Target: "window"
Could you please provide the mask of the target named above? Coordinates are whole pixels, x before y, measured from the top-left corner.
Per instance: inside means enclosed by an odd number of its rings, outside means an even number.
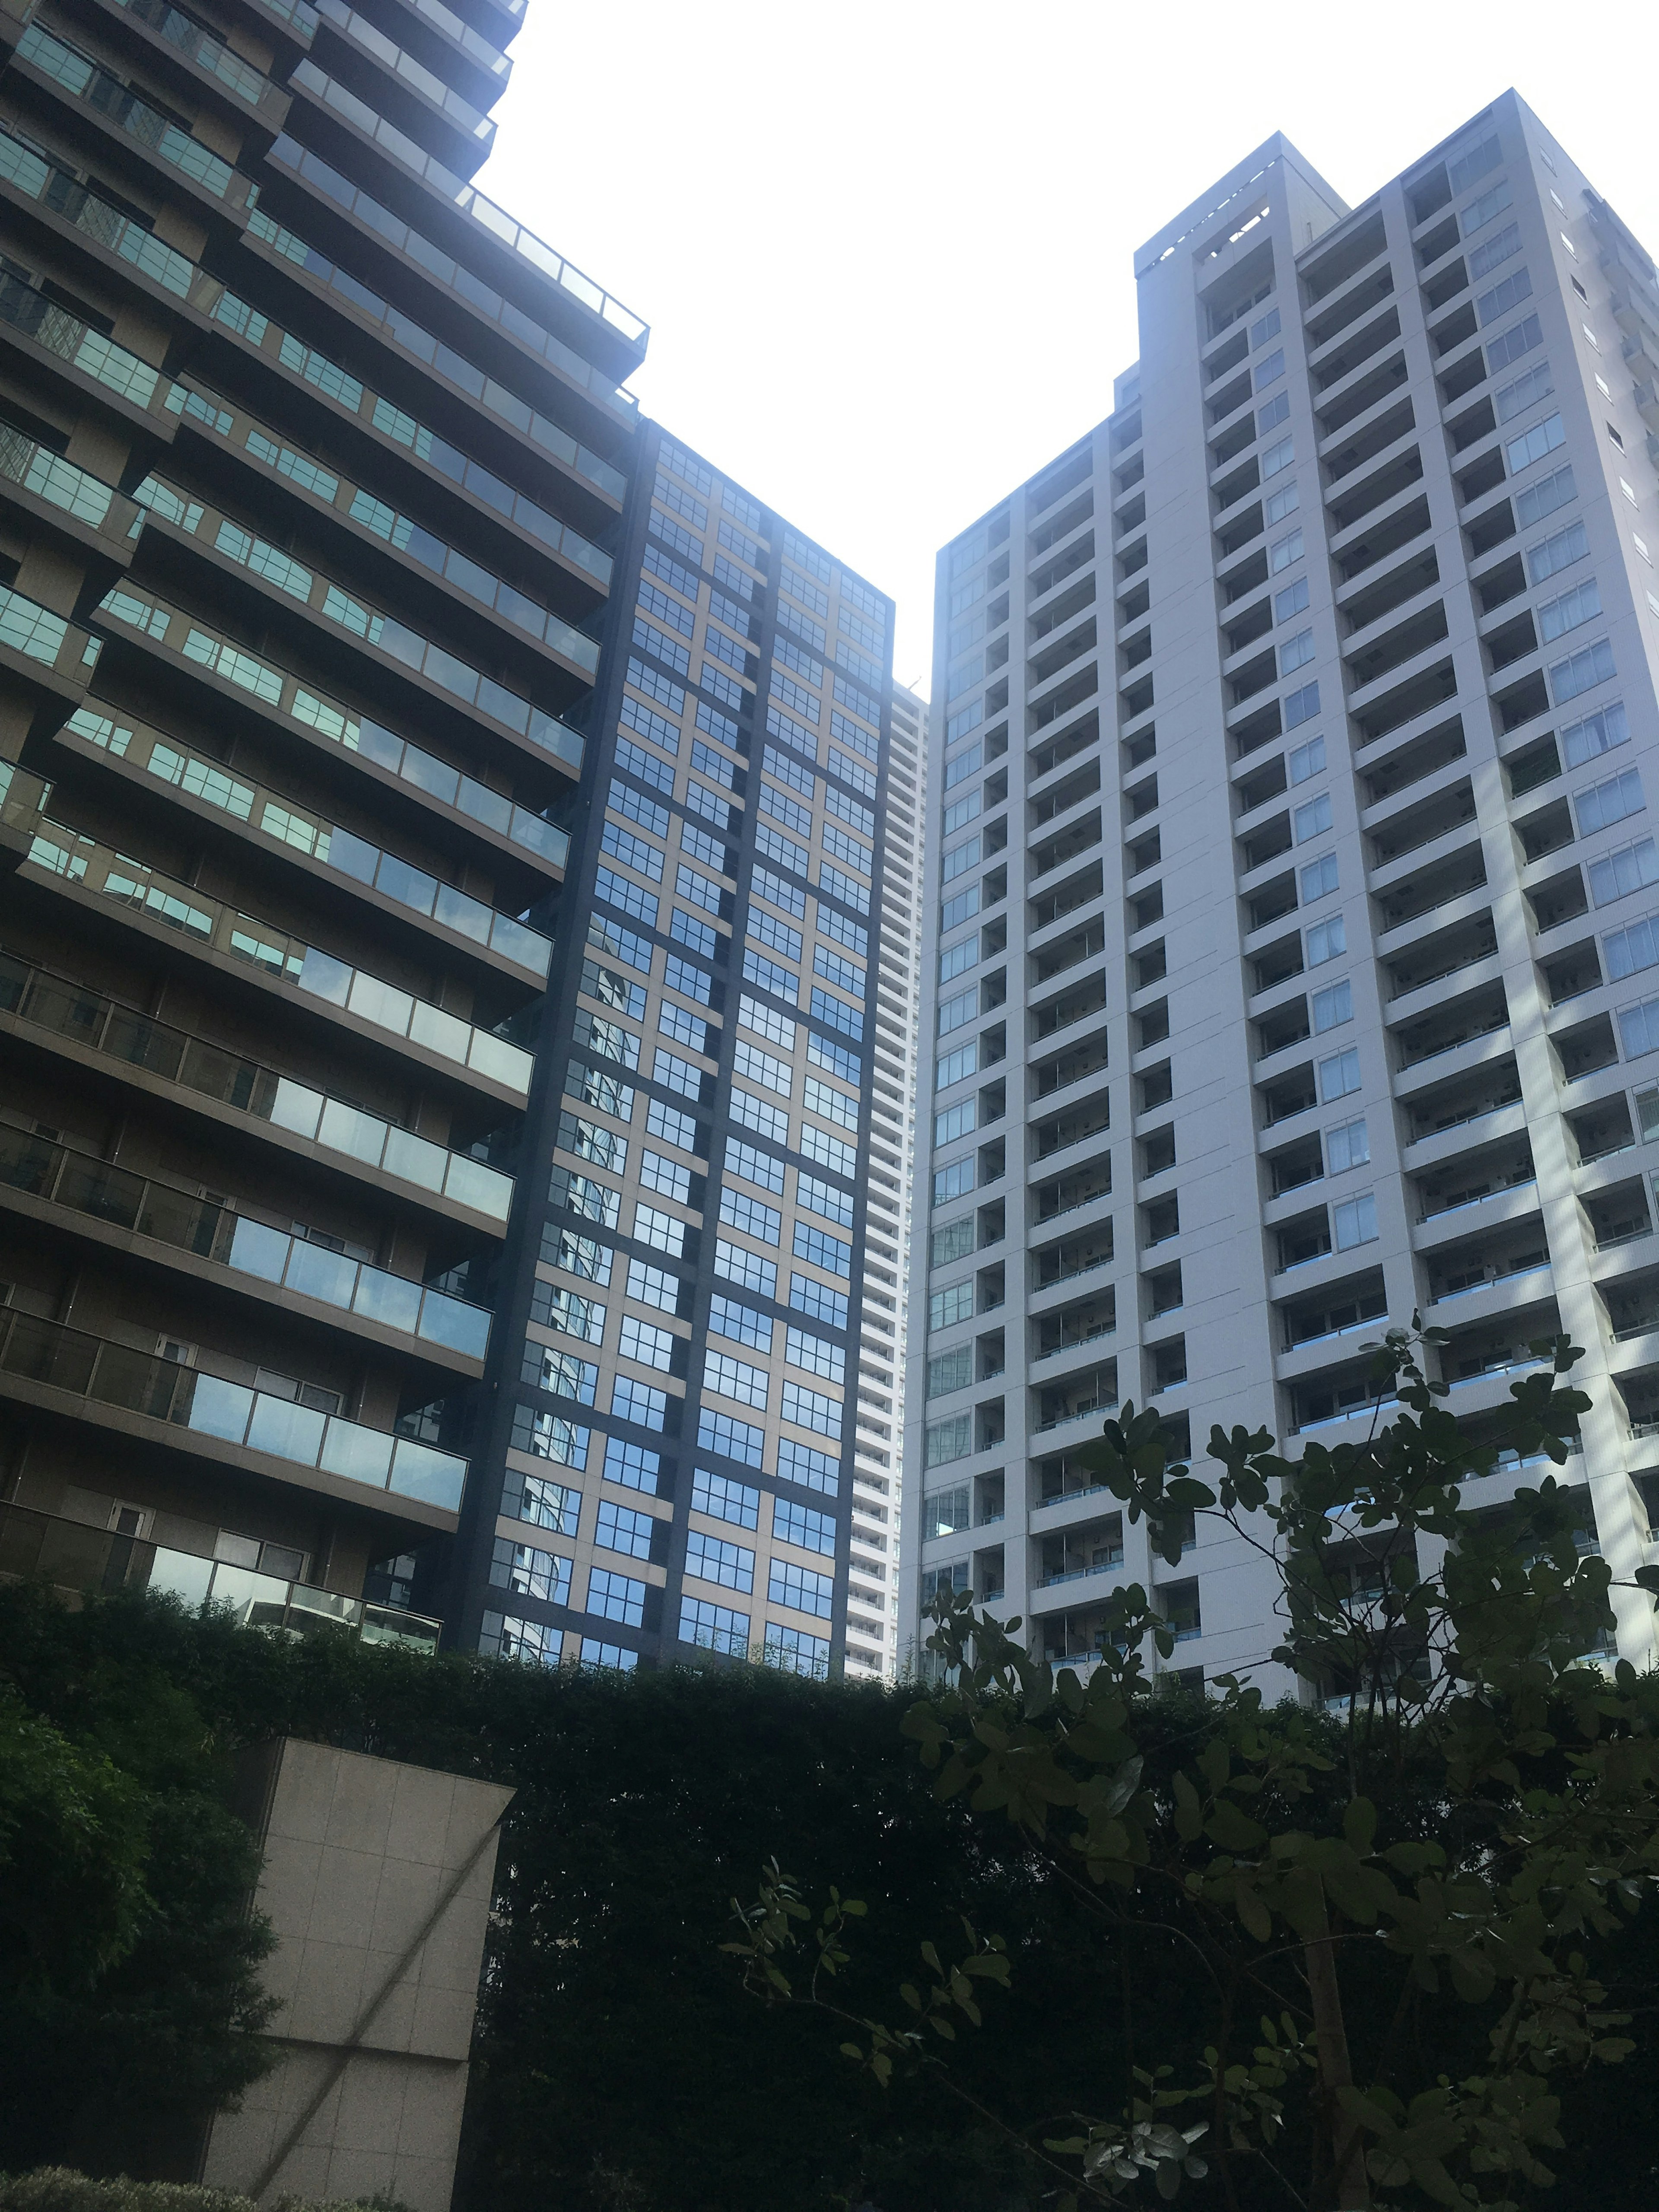
[[[1356,1091],[1362,1086],[1358,1048],[1350,1048],[1318,1063],[1319,1091],[1322,1100],[1327,1102]]]
[[[711,1302],[708,1329],[766,1353],[772,1350],[774,1324],[771,1318],[737,1301],[717,1296]]]
[[[776,1195],[781,1195],[784,1189],[784,1166],[781,1161],[747,1143],[728,1137],[726,1146],[725,1163],[727,1172],[762,1187]]]
[[[1609,980],[1620,980],[1632,973],[1659,964],[1659,917],[1650,915],[1607,934],[1603,939],[1607,973]]]
[[[605,1005],[636,1020],[644,1018],[647,995],[645,988],[602,964],[591,960],[584,962],[580,987],[581,992]]]
[[[800,1149],[804,1156],[851,1180],[855,1180],[860,1173],[857,1153],[854,1149],[809,1122],[803,1122]]]
[[[653,1516],[604,1499],[599,1504],[595,1538],[598,1547],[643,1560],[650,1559],[653,1529],[658,1526]]]
[[[784,1419],[839,1442],[842,1433],[842,1417],[841,1403],[787,1378],[782,1388],[781,1413]]]
[[[1280,423],[1288,420],[1290,410],[1288,394],[1281,392],[1257,410],[1257,435],[1264,435]]]
[[[672,1333],[630,1316],[623,1315],[618,1346],[622,1356],[664,1372],[671,1370],[676,1339]]]
[[[1334,1176],[1369,1162],[1370,1158],[1366,1122],[1363,1117],[1328,1129],[1325,1141],[1327,1172]]]
[[[542,1325],[588,1344],[599,1344],[603,1340],[606,1316],[605,1306],[568,1291],[556,1290],[538,1282],[532,1287],[532,1315]]]
[[[661,1462],[658,1454],[649,1449],[617,1437],[607,1438],[604,1473],[605,1479],[651,1495],[659,1494]]]
[[[1300,895],[1303,905],[1312,903],[1339,888],[1337,857],[1334,854],[1327,854],[1303,868],[1300,872]]]
[[[740,995],[738,1023],[787,1052],[795,1049],[798,1032],[796,1022],[775,1009],[746,994]]]
[[[666,1426],[667,1394],[623,1376],[617,1376],[613,1381],[611,1412],[615,1416],[654,1431],[662,1431]]]
[[[850,1244],[805,1224],[797,1222],[794,1229],[792,1249],[794,1256],[841,1277],[850,1277],[852,1250]]]
[[[633,1088],[574,1059],[568,1062],[564,1093],[626,1122],[631,1121],[635,1094]]]
[[[812,1334],[791,1325],[787,1329],[786,1355],[788,1364],[835,1383],[844,1383],[846,1355],[842,1348]]]
[[[544,1232],[541,1256],[550,1265],[603,1286],[609,1284],[614,1255],[611,1248],[562,1229],[555,1237]]]
[[[670,1313],[678,1312],[681,1282],[678,1276],[638,1260],[629,1260],[627,1282],[627,1295],[635,1301]]]
[[[791,1272],[789,1304],[792,1309],[828,1326],[845,1331],[848,1319],[848,1300],[846,1295],[802,1274]]]
[[[942,829],[944,836],[948,837],[979,816],[981,802],[981,789],[977,787],[945,810]]]
[[[1320,710],[1320,689],[1316,680],[1285,696],[1283,704],[1284,726],[1287,731],[1317,714]]]
[[[1311,629],[1301,631],[1285,642],[1279,649],[1279,674],[1283,678],[1312,661],[1316,654]]]
[[[970,1279],[930,1296],[928,1322],[929,1330],[939,1330],[971,1317],[973,1311],[973,1285]]]
[[[635,1240],[677,1257],[684,1255],[688,1227],[686,1223],[658,1209],[636,1201],[633,1234]]]
[[[1527,558],[1530,581],[1535,586],[1586,556],[1589,550],[1586,526],[1581,520],[1555,533],[1528,550]]]
[[[556,1147],[617,1174],[625,1170],[628,1141],[609,1129],[568,1112],[561,1112]]]
[[[722,892],[718,883],[689,866],[682,865],[677,870],[676,889],[678,895],[710,914],[720,915],[722,905]],[[690,842],[694,835],[686,825],[683,825],[683,842]]]
[[[692,1498],[693,1510],[751,1530],[757,1528],[760,1492],[756,1489],[700,1467],[695,1470]]]
[[[965,1413],[927,1425],[925,1433],[925,1465],[931,1468],[968,1455],[971,1447],[972,1415]]]
[[[799,1206],[842,1226],[851,1227],[854,1217],[854,1201],[851,1194],[802,1171],[797,1171],[797,1197]]]
[[[747,1656],[750,1628],[750,1614],[688,1596],[682,1599],[678,1638],[681,1642],[738,1657]]]
[[[1631,1060],[1659,1048],[1659,1000],[1651,1000],[1632,1006],[1618,1010],[1617,1018],[1620,1028],[1622,1049],[1626,1059]]]
[[[642,1582],[605,1570],[594,1569],[590,1571],[586,1611],[599,1617],[637,1627],[643,1625],[647,1585]]]
[[[789,1118],[787,1113],[734,1085],[731,1093],[731,1115],[736,1122],[787,1147],[789,1143]]]
[[[820,944],[814,949],[814,972],[854,996],[862,999],[866,995],[867,969],[842,958]]]
[[[586,1468],[592,1430],[522,1405],[515,1410],[511,1435],[513,1447],[569,1468]]]
[[[1542,343],[1541,325],[1539,316],[1534,313],[1489,343],[1486,349],[1490,374],[1494,374]]]
[[[977,1018],[979,994],[976,986],[939,1003],[937,1015],[939,1033],[942,1037]]]
[[[1633,769],[1574,795],[1580,834],[1587,836],[1625,819],[1644,808],[1644,799],[1638,772]]]
[[[682,1150],[695,1153],[697,1125],[693,1118],[657,1099],[652,1099],[648,1105],[647,1127],[648,1133]]]
[[[1493,396],[1498,420],[1501,422],[1510,420],[1553,392],[1553,380],[1548,362],[1545,360],[1510,383],[1500,387]]]
[[[828,1455],[786,1437],[779,1442],[777,1471],[780,1479],[792,1481],[826,1495],[837,1495],[839,1487],[838,1463]]]
[[[834,1122],[839,1127],[855,1132],[858,1126],[858,1101],[820,1081],[816,1076],[808,1075],[805,1085],[805,1103],[808,1109]]]
[[[787,1607],[827,1620],[833,1616],[833,1578],[775,1557],[770,1565],[768,1594],[769,1602]]]
[[[933,1230],[930,1240],[930,1266],[936,1267],[951,1263],[970,1254],[975,1248],[973,1216],[969,1214]]]
[[[716,932],[706,923],[676,907],[672,915],[670,934],[674,940],[708,958],[714,959],[720,941]]]
[[[1352,984],[1346,979],[1325,989],[1313,994],[1311,1001],[1313,1033],[1319,1034],[1352,1019]]]
[[[1292,565],[1304,556],[1304,532],[1298,527],[1274,544],[1270,551],[1270,568],[1273,573],[1278,573]]]
[[[647,876],[653,882],[660,882],[663,875],[664,856],[655,847],[623,830],[617,823],[606,821],[601,837],[601,849],[623,865]]]
[[[523,1380],[552,1395],[571,1399],[586,1407],[594,1405],[598,1377],[598,1365],[580,1360],[573,1354],[558,1353],[533,1343],[526,1347]]]
[[[963,1135],[972,1132],[976,1127],[976,1100],[969,1099],[934,1116],[934,1144],[943,1146]]]
[[[1572,654],[1570,658],[1549,665],[1547,672],[1552,694],[1558,705],[1611,678],[1617,673],[1610,641],[1603,638]]]
[[[607,917],[595,915],[589,917],[587,944],[647,975],[650,973],[653,951],[648,940],[623,927]]]
[[[677,991],[705,1006],[710,1003],[713,980],[707,970],[675,955],[670,955],[667,959],[664,980],[666,988]]]
[[[1629,741],[1628,720],[1622,702],[1613,702],[1596,713],[1577,722],[1565,726],[1559,732],[1565,765],[1571,769]]]
[[[1480,325],[1485,326],[1497,320],[1526,299],[1531,296],[1532,288],[1528,271],[1522,266],[1486,293],[1476,297],[1476,310]]]
[[[1518,474],[1565,443],[1565,432],[1562,418],[1559,411],[1551,415],[1521,435],[1509,441],[1504,448],[1510,474]]]
[[[1333,1209],[1335,1248],[1339,1250],[1347,1249],[1377,1238],[1378,1231],[1375,1195],[1370,1192],[1336,1204]]]
[[[767,1665],[811,1679],[826,1680],[829,1673],[830,1648],[830,1640],[787,1625],[769,1621],[766,1626],[763,1659]]]
[[[1510,191],[1507,179],[1503,179],[1463,210],[1461,217],[1462,229],[1466,237],[1471,235],[1511,204]]]
[[[821,933],[862,958],[868,954],[868,931],[865,927],[819,900],[818,906],[818,927]]]
[[[781,1242],[781,1212],[744,1194],[727,1187],[721,1190],[720,1213],[720,1221],[772,1246]]]
[[[568,1604],[572,1560],[503,1538],[495,1540],[489,1581],[493,1586],[559,1605]]]
[[[580,1507],[580,1492],[537,1477],[520,1477],[517,1496],[510,1489],[503,1499],[503,1510],[523,1521],[568,1538],[576,1536]]]
[[[705,1354],[703,1388],[732,1399],[756,1410],[766,1410],[769,1377],[767,1371],[720,1352],[708,1351]]]
[[[959,1389],[969,1387],[973,1381],[973,1346],[965,1345],[931,1359],[927,1370],[927,1396],[931,1399],[950,1395]]]
[[[1345,921],[1343,915],[1338,915],[1323,922],[1312,926],[1306,933],[1306,962],[1310,968],[1322,964],[1345,953],[1346,950]]]
[[[815,985],[811,990],[810,1010],[813,1019],[837,1030],[855,1042],[862,1042],[865,1032],[864,1015],[848,1005],[841,999]]]
[[[1287,756],[1289,779],[1292,785],[1303,783],[1326,769],[1327,762],[1325,741],[1322,737],[1316,737],[1298,746],[1291,749]]]
[[[1310,604],[1310,590],[1309,578],[1305,574],[1273,595],[1274,622],[1282,622],[1305,610]]]
[[[1254,373],[1255,387],[1258,392],[1265,389],[1284,374],[1285,355],[1283,348],[1278,348],[1257,364]]]
[[[674,770],[666,762],[660,762],[619,736],[617,747],[617,758],[618,765],[644,783],[672,798],[674,786]]]
[[[933,1172],[932,1204],[937,1206],[971,1191],[975,1186],[975,1158],[971,1155]]]
[[[574,1042],[603,1060],[616,1061],[632,1070],[639,1066],[639,1038],[621,1026],[582,1012],[578,1013],[574,1027]]]
[[[752,1292],[769,1298],[776,1295],[776,1264],[723,1239],[716,1242],[714,1273]]]
[[[1470,252],[1468,258],[1468,267],[1470,282],[1478,281],[1521,250],[1521,239],[1518,223],[1511,222]]]
[[[764,1432],[762,1429],[705,1407],[699,1413],[698,1448],[757,1468],[762,1465]]]
[[[1525,528],[1559,509],[1577,495],[1570,463],[1516,494],[1516,512],[1520,526]]]
[[[1263,450],[1260,462],[1261,476],[1263,480],[1281,471],[1294,461],[1293,439],[1287,435]]]
[[[480,1652],[522,1662],[552,1666],[558,1662],[562,1632],[555,1626],[487,1611],[483,1613],[479,1644]]]
[[[1294,811],[1293,822],[1296,842],[1302,842],[1330,830],[1333,823],[1332,803],[1329,793],[1322,793]]]
[[[1590,861],[1588,872],[1592,901],[1599,907],[1659,880],[1659,854],[1652,838],[1643,838]]]
[[[685,1565],[686,1574],[745,1594],[753,1592],[755,1554],[750,1548],[693,1530],[688,1537]]]
[[[1571,590],[1540,605],[1537,612],[1541,639],[1547,644],[1602,612],[1597,581],[1590,576]]]
[[[803,939],[801,933],[773,915],[762,911],[750,914],[750,932],[757,939],[789,961],[799,963],[803,957]]]
[[[660,1031],[691,1050],[708,1055],[709,1024],[674,1002],[665,1000],[659,1005],[659,1024]],[[688,1095],[700,1096],[701,1085],[700,1080],[689,1089]],[[673,1088],[687,1089],[682,1083],[676,1083]]]
[[[787,1065],[766,1054],[740,1037],[736,1041],[733,1065],[735,1074],[760,1084],[763,1087],[786,1098],[792,1095],[793,1071]]]

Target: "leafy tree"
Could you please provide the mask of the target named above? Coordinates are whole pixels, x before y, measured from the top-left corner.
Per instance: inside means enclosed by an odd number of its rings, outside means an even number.
[[[1022,1837],[1097,1915],[1117,1970],[1101,1993],[1123,2014],[1110,2100],[1006,2128],[1068,2206],[1195,2188],[1207,2202],[1314,2208],[1427,2203],[1511,2212],[1553,2181],[1565,2094],[1634,2047],[1593,1963],[1650,1940],[1652,1915],[1637,1920],[1659,1871],[1659,1682],[1590,1659],[1613,1623],[1607,1563],[1579,1551],[1572,1504],[1552,1476],[1496,1514],[1466,1506],[1461,1486],[1491,1474],[1503,1449],[1564,1463],[1573,1423],[1590,1401],[1565,1381],[1577,1353],[1562,1340],[1534,1347],[1550,1364],[1513,1387],[1507,1433],[1483,1446],[1460,1430],[1419,1358],[1439,1333],[1389,1332],[1377,1369],[1405,1411],[1363,1442],[1279,1458],[1267,1433],[1212,1431],[1213,1486],[1170,1463],[1168,1431],[1151,1409],[1108,1424],[1091,1464],[1173,1565],[1193,1513],[1215,1516],[1274,1561],[1285,1638],[1273,1656],[1347,1710],[1344,1726],[1293,1705],[1265,1711],[1259,1692],[1228,1676],[1190,1712],[1173,1758],[1142,1654],[1172,1654],[1173,1633],[1139,1584],[1116,1592],[1099,1662],[1086,1679],[1033,1662],[1015,1633],[959,1595],[933,1607],[941,1683],[903,1719],[941,1797]],[[844,1995],[861,1907],[835,1891],[818,1911],[774,1861],[731,1943],[749,1987],[781,2012],[830,2014],[860,2068],[884,2083],[921,2072],[948,2084],[982,2125],[1000,2114],[942,2058],[1009,1978],[1008,1949],[969,1923],[954,1956],[926,1944],[898,2025]],[[1136,2001],[1148,1944],[1181,1950],[1202,2004],[1199,2033]]]

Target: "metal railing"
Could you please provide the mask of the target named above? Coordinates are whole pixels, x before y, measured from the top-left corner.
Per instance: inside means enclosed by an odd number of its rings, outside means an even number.
[[[0,1310],[0,1389],[7,1375],[180,1430],[453,1512],[459,1510],[468,1462],[421,1442],[372,1428],[12,1309]]]
[[[137,515],[136,505],[110,484],[72,463],[0,418],[0,477],[77,520],[103,531],[106,525],[112,543],[121,544]]]
[[[149,410],[164,380],[158,368],[95,330],[15,275],[0,270],[0,319],[22,332],[47,352],[140,410]]]
[[[401,1038],[522,1096],[527,1095],[534,1057],[514,1044],[322,951],[84,836],[46,814],[53,787],[39,778],[0,761],[0,820],[34,833],[25,860],[92,895],[107,897],[197,943],[257,968],[275,980],[339,1007],[374,1028]],[[3,611],[0,609],[0,645],[5,642]]]
[[[0,1186],[192,1255],[212,1265],[306,1297],[406,1335],[481,1360],[487,1347],[491,1311],[279,1228],[246,1212],[122,1169],[94,1157],[0,1123]]]
[[[329,1151],[504,1223],[508,1216],[514,1184],[511,1176],[224,1048],[54,975],[0,950],[0,1009],[123,1064],[134,1066]]]
[[[272,106],[281,96],[275,86],[258,70],[237,55],[221,40],[162,0],[112,0],[147,25],[191,62],[214,76],[236,97],[255,110]]]
[[[84,54],[33,23],[18,43],[17,58],[41,70],[72,96],[84,100],[107,121],[146,146],[184,175],[231,207],[245,205],[252,183],[185,130]]]
[[[177,1596],[189,1607],[230,1607],[239,1625],[304,1635],[324,1626],[345,1628],[367,1643],[390,1644],[424,1653],[435,1652],[443,1626],[441,1620],[258,1572],[139,1538],[95,1528],[15,1504],[0,1504],[0,1578],[41,1577],[58,1587],[84,1591],[142,1589]]]

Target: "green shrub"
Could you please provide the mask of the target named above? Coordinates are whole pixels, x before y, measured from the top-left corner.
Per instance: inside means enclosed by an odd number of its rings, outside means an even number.
[[[0,2212],[258,2212],[252,2198],[193,2185],[135,2181],[127,2178],[95,2179],[64,2167],[52,2166],[17,2176],[0,2175]],[[410,2212],[390,2197],[379,2196],[351,2204],[332,2203],[325,2207],[294,2197],[281,2199],[274,2212]]]

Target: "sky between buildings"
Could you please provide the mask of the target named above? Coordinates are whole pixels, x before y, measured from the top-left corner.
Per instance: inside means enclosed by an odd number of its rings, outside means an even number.
[[[653,325],[649,358],[632,384],[648,411],[897,599],[896,676],[928,690],[933,556],[938,546],[1109,410],[1111,378],[1136,356],[1133,249],[1278,128],[1353,205],[1512,82],[1648,247],[1659,256],[1659,173],[1645,92],[1659,56],[1659,15],[1632,0],[1591,10],[1433,0],[1339,8],[1324,0],[1249,8],[1205,0],[530,0],[495,155],[479,184]]]

